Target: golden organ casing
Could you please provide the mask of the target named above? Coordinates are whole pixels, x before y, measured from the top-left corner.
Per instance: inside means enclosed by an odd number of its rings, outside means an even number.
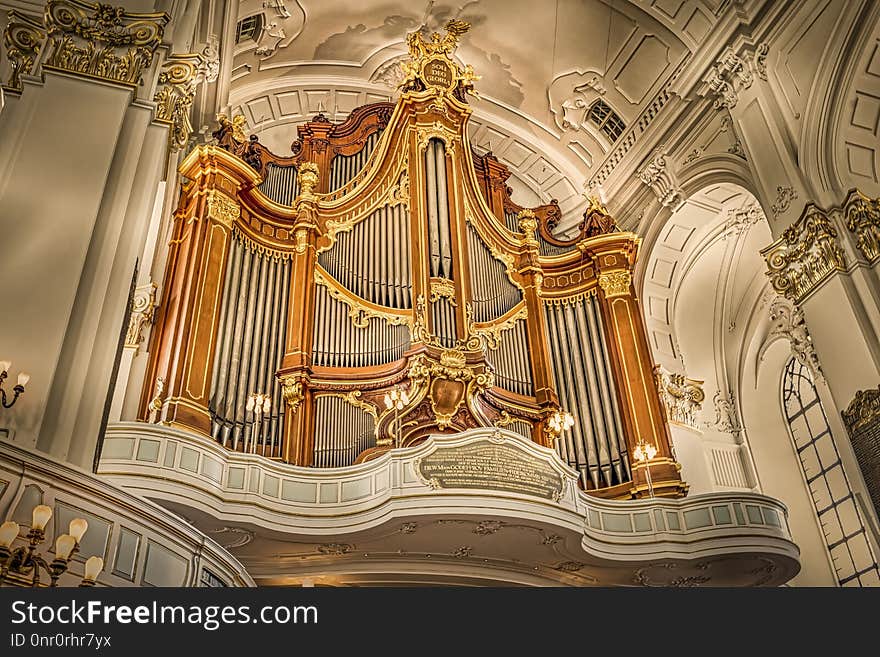
[[[573,240],[553,234],[562,217],[555,202],[535,208],[521,208],[510,199],[507,168],[490,154],[476,155],[467,139],[468,95],[477,76],[451,59],[462,24],[452,24],[446,36],[411,34],[399,101],[363,106],[338,125],[319,115],[299,128],[291,157],[278,157],[243,132],[239,122],[222,117],[215,144],[196,147],[179,168],[186,181],[177,210],[141,406],[141,418],[185,428],[231,449],[316,468],[340,467],[371,459],[390,449],[415,445],[429,435],[489,426],[505,427],[557,451],[561,459],[579,472],[582,487],[598,496],[625,498],[647,494],[644,466],[629,456],[642,439],[658,449],[650,470],[656,495],[685,494],[655,384],[641,311],[632,286],[632,270],[640,248],[637,235],[619,231],[601,203],[591,203]],[[247,405],[251,393],[268,393],[271,402],[255,410]],[[560,410],[575,419],[570,429],[559,427]]]

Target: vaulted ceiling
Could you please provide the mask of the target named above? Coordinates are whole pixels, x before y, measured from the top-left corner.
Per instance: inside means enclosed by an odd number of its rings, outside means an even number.
[[[357,105],[394,98],[399,59],[406,54],[405,35],[415,30],[439,31],[452,16],[472,23],[462,40],[456,56],[483,77],[476,86],[481,98],[472,101],[476,113],[470,135],[479,148],[491,151],[512,168],[522,200],[557,198],[565,211],[580,207],[584,184],[605,164],[611,151],[635,140],[631,134],[643,132],[645,111],[653,118],[668,89],[717,21],[725,0],[561,0],[537,3],[532,0],[477,0],[462,3],[365,0],[356,3],[322,2],[315,0],[244,0],[239,7],[239,20],[261,15],[260,24],[252,39],[242,38],[235,50],[231,104],[247,116],[251,127],[269,147],[286,154],[295,135],[295,125],[321,111],[338,121]],[[599,98],[621,117],[626,128],[621,135],[610,135],[589,118],[589,108]]]

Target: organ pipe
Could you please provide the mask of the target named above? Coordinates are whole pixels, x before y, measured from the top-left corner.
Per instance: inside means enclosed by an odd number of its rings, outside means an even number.
[[[613,486],[628,481],[631,475],[628,469],[626,444],[624,439],[613,376],[610,371],[601,318],[594,296],[569,303],[547,305],[545,312],[550,336],[551,360],[560,401],[568,409],[579,409],[574,413],[575,425],[564,441],[560,440],[557,447],[560,457],[579,472],[584,486],[593,489]]]
[[[283,343],[289,286],[290,262],[287,258],[255,248],[253,244],[237,236],[228,255],[228,274],[224,283],[209,405],[212,421],[211,434],[217,441],[233,450],[244,449],[245,442],[251,440],[254,433],[254,417],[244,409],[250,393],[267,393],[272,395],[271,413],[262,419],[257,437],[257,453],[278,458],[283,419],[280,390],[274,375],[279,366],[284,347]]]

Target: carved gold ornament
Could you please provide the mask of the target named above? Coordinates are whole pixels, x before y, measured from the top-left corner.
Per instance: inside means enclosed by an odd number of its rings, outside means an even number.
[[[407,171],[404,170],[400,175],[397,185],[391,188],[388,198],[388,203],[389,207],[394,207],[401,204],[405,209],[409,207],[410,196],[409,179]]]
[[[826,212],[813,204],[809,204],[800,218],[782,233],[781,237],[761,252],[767,263],[769,276],[774,290],[798,304],[835,271],[846,270],[845,256],[837,241],[838,234]]]
[[[407,312],[397,312],[390,308],[385,309],[368,303],[344,289],[320,266],[316,266],[314,276],[315,283],[326,288],[330,297],[344,304],[349,308],[348,314],[354,326],[364,329],[368,327],[370,318],[380,318],[391,325],[408,325],[413,322]]]
[[[430,300],[432,303],[437,301],[442,298],[449,298],[452,306],[457,306],[455,299],[455,287],[453,281],[443,278],[435,278],[431,280],[430,293]]]
[[[231,229],[235,221],[240,217],[241,209],[237,202],[225,195],[215,190],[209,193],[207,201],[208,211],[208,218],[217,222]]]
[[[282,397],[285,401],[293,414],[296,413],[305,397],[303,384],[301,379],[294,375],[286,375],[279,378],[282,390]]]
[[[703,381],[688,378],[682,374],[667,371],[658,365],[654,371],[660,399],[666,410],[668,422],[698,429],[697,415],[701,410],[705,395],[702,387]]]
[[[169,147],[172,152],[185,147],[192,131],[192,126],[189,117],[198,84],[203,80],[207,69],[207,62],[201,54],[174,54],[163,63],[158,79],[158,87],[153,99],[156,104],[155,120],[169,125]]]
[[[610,272],[604,272],[599,275],[598,282],[604,293],[606,298],[611,298],[628,295],[630,293],[631,279],[631,272],[627,270],[619,270]]]
[[[524,235],[524,242],[529,244],[533,243],[537,243],[537,239],[536,232],[538,228],[538,222],[534,212],[528,209],[524,209],[517,214],[517,224],[520,230]]]
[[[857,247],[865,259],[872,264],[880,257],[880,199],[871,199],[855,190],[850,193],[844,207],[847,228],[855,235]]]
[[[313,162],[305,162],[299,165],[297,173],[300,187],[300,193],[296,201],[297,205],[300,200],[312,200],[315,198],[314,189],[318,184],[319,180],[319,169],[317,164]]]
[[[501,334],[505,331],[512,329],[521,320],[525,320],[528,316],[528,310],[526,305],[522,303],[517,311],[511,314],[492,325],[479,327],[475,327],[474,332],[485,339],[488,348],[496,351],[500,345]]]
[[[171,18],[165,13],[129,13],[122,7],[105,4],[94,4],[77,0],[51,0],[46,4],[44,19],[49,41],[49,53],[43,66],[133,87],[140,83],[142,74],[152,63],[154,52],[162,40],[165,26]]]
[[[530,421],[520,418],[513,417],[506,411],[502,411],[500,416],[494,422],[494,426],[503,428],[517,424],[523,424],[531,431],[533,427],[532,423]]]
[[[417,405],[425,396],[429,397],[431,408],[440,429],[448,428],[463,403],[469,403],[476,396],[490,389],[494,384],[494,375],[479,362],[468,366],[465,352],[457,348],[443,350],[438,360],[426,354],[419,354],[410,361],[408,376],[415,390],[413,406]],[[435,385],[438,381],[457,383],[464,386],[464,394],[460,395],[452,401],[437,394],[439,386]]]
[[[43,47],[46,38],[46,34],[42,22],[17,10],[11,10],[8,15],[8,23],[4,31],[4,44],[6,51],[6,55],[10,65],[10,75],[4,88],[11,91],[22,91],[21,75],[33,75],[36,61]]]
[[[459,38],[469,30],[470,24],[461,20],[451,19],[445,24],[446,34],[433,33],[427,41],[418,30],[407,35],[407,42],[409,50],[409,59],[401,62],[401,72],[402,80],[397,87],[404,91],[420,91],[426,89],[432,89],[439,95],[457,93],[462,101],[465,93],[475,94],[473,88],[473,82],[479,79],[470,65],[462,69],[450,56],[456,50]]]

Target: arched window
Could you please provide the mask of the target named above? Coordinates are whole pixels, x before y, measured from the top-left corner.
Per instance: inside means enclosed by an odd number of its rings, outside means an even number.
[[[626,127],[623,121],[611,108],[608,104],[601,100],[596,100],[591,107],[588,116],[590,121],[596,125],[612,142],[616,141],[620,136]]]
[[[238,44],[248,40],[256,41],[262,31],[263,19],[263,14],[255,14],[239,21],[236,27],[236,32],[235,43]]]
[[[839,584],[848,586],[877,585],[880,581],[880,572],[868,538],[863,519],[846,475],[810,370],[793,357],[786,366],[782,389],[784,412],[795,448],[833,564]]]

